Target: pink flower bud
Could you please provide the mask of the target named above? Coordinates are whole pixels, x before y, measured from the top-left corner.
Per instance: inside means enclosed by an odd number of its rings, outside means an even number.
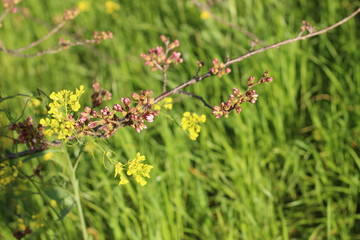
[[[233,93],[236,97],[240,92],[238,88],[234,88],[233,91]]]
[[[132,98],[135,100],[139,100],[139,96],[140,98],[139,94],[134,92],[132,95]]]
[[[86,113],[90,113],[91,112],[91,108],[87,106],[86,108],[85,106],[84,112]]]
[[[161,46],[157,46],[159,47],[156,47],[156,54],[159,55],[163,53],[164,52],[162,47]]]
[[[154,121],[154,115],[150,113],[151,114],[147,114],[143,117],[147,120],[145,121],[152,122]]]
[[[273,81],[273,77],[266,77],[265,79],[265,83],[266,81],[268,83]]]
[[[125,106],[129,106],[131,102],[130,98],[126,97],[125,98],[121,98],[121,100]]]
[[[93,84],[92,87],[95,92],[98,92],[100,87],[100,84],[97,82]]]
[[[168,37],[167,39],[164,35],[161,35],[160,38],[162,42],[166,43],[168,41]]]
[[[120,112],[124,111],[123,110],[120,104],[116,104],[113,106],[113,110]]]

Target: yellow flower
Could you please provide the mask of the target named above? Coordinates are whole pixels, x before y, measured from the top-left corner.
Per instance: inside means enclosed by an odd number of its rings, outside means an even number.
[[[58,206],[56,200],[52,199],[50,201],[50,205],[55,208],[56,207]]]
[[[82,12],[85,12],[90,10],[90,2],[88,1],[79,1],[77,5],[78,9]]]
[[[81,106],[79,102],[80,97],[84,92],[84,86],[82,85],[74,92],[67,90],[62,90],[56,93],[55,92],[51,93],[50,98],[54,101],[49,104],[50,109],[48,113],[52,118],[41,119],[40,122],[44,127],[51,127],[44,131],[44,135],[51,136],[57,134],[59,139],[68,139],[66,138],[73,135],[75,119],[69,118],[69,114],[72,112],[77,112]]]
[[[183,130],[188,131],[190,139],[192,140],[196,140],[197,136],[198,137],[201,130],[199,123],[205,123],[206,121],[206,117],[207,116],[203,115],[200,116],[195,113],[191,114],[190,112],[185,112],[182,119],[181,124]]]
[[[23,231],[26,229],[26,225],[24,224],[24,220],[22,218],[18,218],[17,220],[18,224],[18,230]]]
[[[141,163],[145,160],[145,156],[141,156],[141,155],[139,152],[135,155],[137,156],[133,159],[129,160],[128,165],[127,175],[131,176],[132,175],[137,183],[138,183],[142,186],[146,185],[147,183],[143,177],[150,178],[150,176],[149,174],[153,166],[146,164]]]
[[[109,14],[113,14],[121,8],[119,4],[113,1],[106,1],[105,6],[105,12]]]
[[[200,17],[203,21],[204,20],[211,18],[211,16],[210,12],[206,11],[202,11],[200,15]]]
[[[16,179],[19,173],[18,166],[12,165],[11,166],[8,160],[7,160],[0,163],[0,187],[4,186],[10,183]],[[19,166],[20,168],[22,164],[21,163],[23,162],[20,162]]]
[[[172,106],[172,102],[173,102],[171,97],[166,97],[168,98],[164,98],[163,101],[160,102],[154,105],[154,110],[161,110],[162,106],[163,107],[168,110],[171,110],[173,105]]]
[[[139,153],[137,153],[135,158],[130,160],[129,160],[127,164],[117,163],[115,166],[115,177],[120,174],[120,180],[119,185],[125,184],[129,183],[129,182],[124,172],[126,167],[127,169],[126,174],[133,177],[136,182],[142,186],[146,185],[147,183],[145,179],[146,178],[150,178],[150,172],[153,167],[153,166],[147,164],[141,163],[145,160],[145,156],[143,156]]]
[[[48,160],[52,159],[54,154],[52,153],[54,152],[49,152],[43,155],[43,159],[47,161]]]
[[[120,175],[120,180],[119,185],[123,185],[129,183],[129,182],[126,177],[123,171],[124,169],[124,165],[121,163],[117,163],[115,166],[115,174],[114,178],[115,177],[118,175]]]
[[[41,105],[41,101],[40,100],[36,98],[33,98],[29,101],[31,101],[32,106],[37,107],[39,107]]]
[[[44,226],[45,226],[45,220],[46,220],[44,215],[40,214],[36,214],[38,215],[32,215],[33,222],[31,222],[31,227],[34,229],[38,229]]]

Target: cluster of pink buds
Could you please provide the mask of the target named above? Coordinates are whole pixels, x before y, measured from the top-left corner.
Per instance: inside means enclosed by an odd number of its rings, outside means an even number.
[[[148,54],[143,54],[139,55],[145,60],[145,65],[149,66],[151,71],[159,70],[163,71],[167,70],[170,64],[175,64],[182,63],[183,59],[181,58],[181,54],[180,52],[172,51],[175,48],[180,46],[180,42],[177,40],[172,41],[174,42],[170,42],[169,38],[168,38],[163,35],[160,36],[161,41],[165,44],[165,51],[163,47],[159,46],[155,48],[148,50]],[[170,53],[171,50],[172,52]]]
[[[135,93],[132,94],[132,99],[134,100],[135,106],[132,106],[131,98],[122,98],[121,100],[124,105],[121,109],[119,106],[114,106],[114,109],[117,109],[118,112],[121,112],[124,117],[129,120],[125,124],[125,126],[129,126],[134,128],[139,133],[144,129],[146,129],[145,121],[149,122],[153,122],[155,117],[157,116],[159,112],[151,109],[154,103],[154,98],[150,96],[154,93],[150,90],[144,90],[139,93],[141,94]]]
[[[269,71],[265,71],[265,72],[260,79],[260,80],[255,83],[254,84],[255,77],[251,76],[248,80],[248,88],[244,94],[242,94],[238,88],[234,88],[233,90],[233,94],[230,95],[228,100],[226,102],[222,102],[220,106],[214,106],[212,111],[213,115],[217,118],[219,118],[223,116],[227,118],[229,113],[233,110],[234,110],[238,113],[239,113],[243,110],[240,106],[242,103],[247,102],[254,104],[257,101],[258,95],[255,90],[251,88],[259,84],[264,83],[268,83],[273,81],[273,77],[267,77]]]
[[[95,42],[99,44],[102,40],[112,39],[113,37],[113,33],[109,31],[102,31],[100,32],[94,31],[93,38],[95,41]]]
[[[308,31],[310,33],[316,32],[315,31],[315,27],[313,27],[310,23],[306,21],[302,21],[302,23],[301,32]]]
[[[15,6],[23,0],[3,0],[3,4],[5,8],[9,9],[12,13],[16,13],[17,12],[17,8]]]
[[[107,106],[102,109],[98,112],[88,107],[84,108],[84,112],[80,113],[80,117],[76,124],[78,131],[84,134],[92,134],[99,135],[99,133],[106,138],[112,136],[117,129],[127,126],[133,127],[138,132],[147,128],[145,122],[153,122],[154,118],[158,115],[158,111],[150,109],[154,103],[154,98],[150,96],[154,93],[148,90],[144,90],[139,93],[133,93],[131,98],[127,97],[121,99],[121,104],[115,104],[112,109]],[[121,113],[121,117],[117,115]]]
[[[108,91],[102,88],[101,88],[99,83],[94,83],[92,86],[93,90],[93,94],[91,96],[92,106],[93,108],[97,107],[101,105],[103,101],[106,101],[111,100],[112,94]]]
[[[224,74],[227,74],[231,72],[231,69],[229,68],[225,68],[225,67],[224,63],[219,63],[218,59],[214,59],[212,62],[213,66],[208,70],[214,75],[216,75],[221,78]]]
[[[66,10],[64,11],[63,20],[66,21],[74,19],[80,12],[80,10],[76,7],[73,8],[69,10]]]
[[[43,132],[43,126],[40,124],[37,125],[37,127],[34,126],[32,117],[30,115],[27,119],[22,122],[20,122],[16,124],[14,123],[10,125],[9,129],[12,131],[17,131],[18,135],[17,139],[14,139],[14,144],[20,144],[20,143],[24,144],[31,150],[43,150],[47,148],[47,144],[46,144]]]

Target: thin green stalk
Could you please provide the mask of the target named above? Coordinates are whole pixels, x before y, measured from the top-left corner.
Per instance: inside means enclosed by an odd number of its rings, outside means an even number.
[[[74,191],[74,198],[76,202],[77,210],[78,208],[78,213],[80,220],[83,238],[85,240],[89,239],[88,238],[85,220],[81,204],[80,198],[79,181],[76,177],[76,167],[74,166],[73,165],[69,156],[66,146],[64,145],[63,149],[67,159],[70,175],[69,175]]]

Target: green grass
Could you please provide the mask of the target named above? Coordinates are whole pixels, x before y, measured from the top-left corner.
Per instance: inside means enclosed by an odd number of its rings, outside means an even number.
[[[87,224],[93,239],[352,239],[360,239],[360,146],[360,101],[359,94],[360,84],[359,21],[358,17],[324,35],[265,52],[232,66],[232,73],[222,78],[209,78],[187,90],[204,97],[211,105],[216,105],[228,97],[233,87],[244,87],[249,76],[260,76],[268,68],[275,82],[257,87],[260,97],[255,105],[246,104],[241,115],[231,114],[228,119],[215,119],[200,101],[181,96],[174,96],[174,110],[168,113],[172,118],[161,115],[140,134],[129,128],[119,130],[108,142],[124,162],[140,151],[154,167],[147,185],[143,187],[133,184],[119,186],[111,168],[105,169],[101,152],[95,153],[95,159],[87,152],[81,160],[77,174],[80,180],[81,196]],[[180,40],[184,63],[173,68],[169,74],[169,86],[174,87],[190,79],[196,70],[196,60],[203,60],[209,68],[212,59],[217,58],[224,60],[227,53],[233,58],[248,52],[250,40],[239,31],[212,19],[201,20],[199,10],[189,1],[136,1],[119,1],[121,8],[116,17],[106,14],[103,8],[104,1],[92,1],[91,11],[82,13],[59,34],[36,49],[52,46],[61,35],[74,40],[76,35],[91,38],[93,30],[111,30],[115,38],[97,45],[75,47],[58,54],[29,59],[16,58],[0,52],[0,93],[1,97],[36,91],[38,87],[48,94],[63,89],[73,90],[81,84],[86,86],[86,100],[91,94],[91,82],[96,81],[113,93],[112,105],[121,98],[141,89],[153,89],[158,95],[162,89],[161,74],[147,70],[139,55],[160,44],[159,35],[164,34]],[[214,7],[213,12],[228,21],[247,29],[269,44],[296,36],[304,19],[321,29],[347,16],[360,5],[356,1],[344,0],[309,1],[241,0],[226,0]],[[45,161],[40,157],[29,160],[24,170],[30,173],[39,163],[45,167],[44,180],[35,180],[45,198],[33,186],[21,195],[14,193],[22,184],[1,191],[0,233],[4,239],[11,239],[12,232],[16,227],[16,215],[13,211],[18,203],[25,209],[27,220],[48,208],[50,198],[62,199],[60,206],[66,208],[72,205],[72,189],[68,182],[61,179],[63,173],[60,166],[63,157],[60,153],[55,155],[57,164]],[[24,1],[20,6],[28,8],[35,23],[16,15],[9,16],[0,30],[0,38],[11,48],[20,47],[44,35],[50,28],[52,19],[65,9],[75,5],[76,1],[37,1]],[[80,239],[81,231],[76,209],[74,206],[61,222],[53,210],[48,211],[46,226],[35,231],[26,239]],[[179,126],[184,110],[208,115],[198,141],[191,141]],[[1,103],[1,111],[9,110],[13,119],[20,117],[27,98],[18,97]],[[34,114],[33,109],[27,108],[23,117]],[[2,125],[7,124],[2,113]],[[5,141],[0,148],[4,152]],[[44,97],[43,106],[48,103]]]

